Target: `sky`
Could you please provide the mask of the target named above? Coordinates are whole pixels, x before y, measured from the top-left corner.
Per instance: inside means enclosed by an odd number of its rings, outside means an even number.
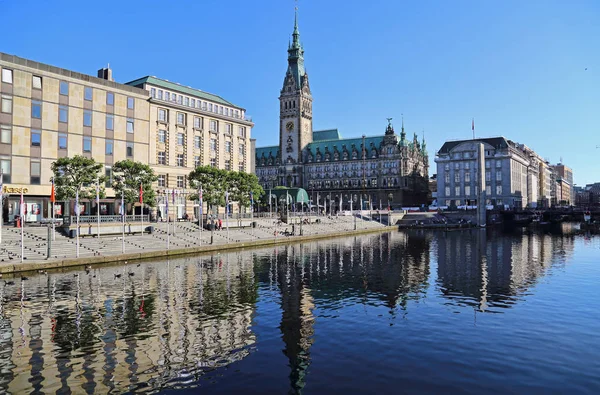
[[[553,163],[562,162],[573,169],[576,185],[600,182],[600,2],[596,0],[504,0],[500,1],[442,0],[408,1],[298,0],[298,21],[313,98],[313,129],[338,128],[343,137],[383,134],[389,116],[399,134],[402,115],[408,137],[425,135],[430,158],[430,175],[436,173],[435,154],[446,140],[472,138],[471,121],[474,117],[476,137],[503,136],[528,146]],[[220,95],[227,100],[246,109],[255,124],[252,133],[259,146],[278,144],[279,127],[279,95],[287,66],[287,47],[293,28],[295,2],[291,0],[180,0],[74,1],[0,0],[0,14],[3,22],[0,51],[90,75],[110,63],[115,81],[126,82],[148,74]]]

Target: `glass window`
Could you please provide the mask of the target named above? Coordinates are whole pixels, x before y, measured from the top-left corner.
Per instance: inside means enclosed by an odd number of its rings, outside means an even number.
[[[184,155],[182,154],[177,154],[177,166],[182,167],[184,166]]]
[[[163,91],[159,89],[158,92],[158,99],[162,100],[163,98]]]
[[[455,172],[455,183],[459,183],[460,181],[460,174],[457,172]]]
[[[106,180],[105,183],[105,187],[110,188],[112,187],[112,180],[113,182],[112,173],[112,169],[110,166],[106,166],[105,169],[105,176]]]
[[[84,110],[83,125],[91,127],[92,125],[92,111],[88,110]]]
[[[91,101],[92,101],[93,97],[93,89],[90,87],[85,87],[84,90],[84,100]]]
[[[225,152],[230,153],[231,153],[231,143],[230,141],[226,141],[225,144]]]
[[[194,128],[199,129],[203,128],[202,127],[202,118],[200,117],[194,117]]]
[[[166,141],[166,130],[159,130],[158,133],[158,142],[161,143],[165,143]]]
[[[12,84],[13,82],[13,72],[12,70],[3,68],[2,71],[2,82]]]
[[[239,162],[238,168],[239,166],[239,172],[244,172],[245,168],[244,170],[244,164],[243,162]],[[376,180],[374,185],[375,187],[376,185]]]
[[[486,172],[485,174],[485,178],[486,182],[492,181],[491,180],[491,172]]]
[[[497,186],[496,187],[496,194],[498,195],[502,195],[502,187],[503,186],[499,185]]]
[[[60,81],[59,88],[60,94],[63,95],[68,95],[69,93],[69,83],[65,81]]]
[[[87,136],[84,136],[83,139],[83,152],[91,152],[92,145],[92,141],[91,137]]]
[[[42,104],[40,101],[32,100],[32,115],[31,113],[32,118],[41,119],[42,113]]]
[[[181,146],[184,145],[184,134],[182,133],[178,133],[177,136],[177,144]]]
[[[187,96],[185,99],[185,105],[187,106],[191,105],[189,103],[189,99]]]
[[[216,167],[216,158],[211,158],[210,161],[210,166],[212,167]]]
[[[183,104],[183,97],[180,95],[178,95],[177,99],[177,103],[179,104]]]
[[[244,156],[245,151],[245,147],[244,144],[240,144],[239,147],[239,156]]]
[[[42,89],[42,78],[39,76],[32,75],[32,88],[35,89]]]
[[[232,132],[232,125],[230,124],[226,124],[226,132],[227,134],[231,134]]]
[[[194,159],[194,167],[199,167],[200,165],[200,156],[195,156]]]
[[[31,160],[30,165],[30,184],[35,185],[40,185],[41,177],[40,178],[41,172],[41,165],[39,160]]]
[[[59,106],[59,122],[67,123],[68,121],[68,107],[66,106]]]
[[[127,108],[130,109],[134,109],[134,98],[130,97],[127,97]]]
[[[501,168],[502,166],[502,162],[499,160],[497,160],[496,163],[496,168]]]
[[[177,176],[177,187],[180,188],[185,188],[185,181],[184,176]]]
[[[211,137],[210,142],[210,151],[215,152],[216,150],[216,139],[212,139]]]
[[[158,111],[158,120],[162,122],[168,122],[167,115],[168,113],[166,109],[163,109],[159,108]]]
[[[38,130],[31,130],[31,145],[34,146],[38,147],[41,146],[41,132]]]
[[[217,121],[213,120],[211,120],[210,123],[210,131],[217,131]]]
[[[105,154],[108,155],[113,155],[114,149],[114,144],[113,140],[106,140],[105,143]]]
[[[466,196],[470,196],[471,194],[470,186],[468,185],[466,185],[465,188],[465,194]]]
[[[172,101],[175,102],[177,101],[177,94],[173,93],[171,97],[172,97]]]
[[[133,149],[134,147],[133,142],[127,142],[126,145],[126,156],[129,157],[133,157]]]
[[[224,110],[222,105],[221,107],[220,105],[219,112],[222,116],[223,114],[223,110]]]
[[[1,98],[2,103],[1,104],[1,112],[6,113],[11,113],[12,111],[12,97],[7,95],[2,95]]]
[[[157,180],[159,188],[160,187],[166,187],[166,176],[164,175],[158,175],[158,180]]]
[[[183,113],[178,112],[177,115],[177,124],[180,125],[185,125],[185,114]]]
[[[154,98],[156,97],[156,88],[151,88],[151,97]]]
[[[6,144],[12,144],[11,127],[7,125],[0,125],[0,142]]]
[[[106,129],[109,130],[114,130],[114,116],[110,114],[107,114],[106,117]]]
[[[213,106],[210,102],[208,105],[208,111],[212,112],[213,110]]]
[[[164,151],[160,151],[159,153],[158,151],[158,164],[165,165],[166,163],[166,153]]]
[[[450,194],[450,187],[446,186],[448,187],[445,187],[445,196],[449,196]]]
[[[60,133],[58,139],[58,148],[61,149],[67,149],[67,135],[63,133]]]
[[[195,108],[196,106],[196,101],[195,99],[191,99],[191,103],[190,106]]]
[[[134,120],[130,118],[128,118],[127,121],[127,130],[126,128],[127,133],[133,133],[134,131]]]
[[[107,92],[107,105],[114,105],[114,93],[111,92]]]
[[[471,180],[470,178],[471,174],[470,172],[465,172],[465,182],[470,182]]]
[[[231,171],[229,170],[231,170],[231,164],[230,160],[225,160],[225,170]]]
[[[241,137],[245,137],[246,135],[246,128],[242,126],[240,126],[239,129],[239,136]]]
[[[201,147],[201,137],[199,136],[194,136],[194,144],[195,148],[200,149]]]
[[[165,92],[165,99],[166,101],[170,101],[170,92]]]
[[[496,179],[497,181],[501,181],[502,179],[502,173],[501,171],[497,171],[496,174]]]
[[[491,186],[487,185],[486,188],[486,193],[487,195],[491,195]]]
[[[3,182],[6,183],[10,183],[11,181],[11,162],[10,158],[0,158],[0,168],[3,174]]]

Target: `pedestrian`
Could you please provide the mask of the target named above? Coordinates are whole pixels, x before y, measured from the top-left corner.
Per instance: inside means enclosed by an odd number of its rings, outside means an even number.
[[[219,218],[218,221],[218,229],[221,230],[222,230],[222,219]]]

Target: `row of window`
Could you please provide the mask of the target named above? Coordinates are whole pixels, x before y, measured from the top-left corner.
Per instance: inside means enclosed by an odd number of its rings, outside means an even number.
[[[474,161],[473,163],[469,162],[455,162],[454,165],[454,169],[458,170],[462,168],[466,170],[470,169],[471,167],[476,168],[476,164]],[[485,168],[489,168],[488,169],[492,167],[492,160],[485,160]],[[496,160],[495,165],[496,168],[501,168],[502,166],[502,161],[498,160]],[[450,170],[450,164],[446,163],[444,167],[446,171]]]
[[[169,110],[162,108],[158,108],[158,121],[164,123],[169,123]],[[178,112],[176,114],[176,124],[183,127],[187,126],[188,117],[186,113]],[[204,117],[194,116],[193,124],[193,128],[198,129],[204,129]],[[209,130],[213,132],[218,132],[218,121],[214,120],[210,120],[209,125]],[[238,136],[245,138],[246,136],[246,126],[238,126]],[[225,123],[225,133],[231,135],[233,132],[233,124]]]
[[[464,195],[467,196],[471,196],[472,191],[475,192],[475,188],[474,187],[473,191],[469,185],[465,185],[464,188]],[[496,195],[502,195],[503,191],[503,189],[501,185],[497,185],[495,189]],[[455,186],[454,192],[455,192],[454,196],[461,196],[461,187],[459,186]],[[486,194],[491,196],[492,192],[492,186],[488,185],[486,187]],[[450,196],[451,189],[448,185],[445,188],[445,196]]]
[[[41,185],[41,161],[38,159],[30,159],[30,185]],[[4,183],[12,183],[11,161],[11,157],[0,157],[0,168],[2,172],[3,178]]]
[[[177,93],[155,88],[151,88],[150,93],[151,97],[155,99],[162,100],[197,109],[231,117],[234,118],[243,118],[244,114],[243,111],[222,106],[198,99],[182,95]]]
[[[13,83],[13,70],[4,68],[3,67],[1,76],[3,82],[11,84]],[[65,81],[59,81],[59,91],[60,95],[67,96],[69,95],[69,82]],[[42,90],[42,77],[40,76],[32,75],[32,89]],[[89,87],[84,87],[84,100],[89,101],[93,101],[93,88]],[[110,92],[107,92],[106,101],[106,105],[114,105],[114,93]],[[135,101],[133,97],[127,97],[127,108],[133,110],[135,105]]]
[[[165,151],[159,151],[157,154],[157,164],[162,165],[167,165],[167,155]],[[176,167],[186,167],[185,154],[176,154]],[[201,165],[201,160],[199,154],[194,157],[194,167],[197,167]],[[232,170],[231,161],[227,159],[225,162],[225,170]],[[217,158],[210,158],[210,165],[213,167],[217,167]],[[243,161],[240,161],[238,167],[239,165],[239,171],[244,171],[245,169]]]
[[[331,181],[328,180],[324,181],[308,181],[308,188],[336,188],[365,187],[378,187],[378,181],[375,177],[371,179],[364,180],[354,179],[335,180]],[[386,178],[388,179],[383,179],[382,184],[383,187],[392,186],[398,186],[398,178]],[[405,186],[407,186],[407,181],[405,178]]]
[[[157,138],[159,143],[166,143],[168,134],[167,130],[158,130],[158,134]],[[185,145],[185,133],[177,133],[177,145],[181,146]],[[213,138],[209,139],[209,147],[212,152],[216,152],[217,148],[217,140]],[[194,136],[194,148],[201,149],[201,136]],[[232,152],[233,143],[230,141],[225,141],[225,152],[230,153]],[[240,156],[245,156],[245,144],[239,144],[238,151]]]
[[[466,182],[470,182],[471,180],[471,172],[465,172],[464,175],[464,181]],[[458,184],[461,180],[460,173],[456,172],[454,174],[454,182]],[[502,171],[496,171],[496,176],[495,180],[498,182],[502,181]],[[491,172],[486,170],[485,174],[485,178],[486,182],[490,182],[492,177],[491,176]],[[444,178],[445,183],[450,183],[450,173],[445,171]],[[475,170],[475,178],[477,174]]]

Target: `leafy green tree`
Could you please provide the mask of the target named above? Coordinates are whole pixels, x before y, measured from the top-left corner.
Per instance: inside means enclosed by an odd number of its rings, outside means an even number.
[[[156,196],[154,189],[152,187],[152,183],[157,180],[157,177],[149,165],[143,163],[130,160],[123,160],[114,164],[112,168],[113,174],[113,187],[118,198],[124,194],[124,200],[128,203],[134,203],[139,202],[139,195],[140,185],[142,185],[143,193],[143,203],[150,206],[154,206],[156,202],[155,198]]]
[[[84,157],[80,155],[76,155],[72,157],[64,157],[58,159],[52,163],[51,168],[54,174],[55,192],[57,200],[75,199],[77,192],[80,199],[94,199],[96,195],[96,184],[100,183],[100,197],[104,197],[105,193],[104,187],[105,177],[101,173],[103,169],[103,165],[95,162],[94,159]]]
[[[260,184],[256,175],[243,172],[230,172],[229,176],[230,184],[230,190],[232,195],[231,200],[238,202],[240,213],[241,211],[241,206],[246,207],[250,205],[250,194],[252,193],[255,202],[259,201],[260,197],[264,194],[264,190]]]
[[[228,189],[229,185],[229,181],[227,175],[227,171],[210,166],[199,166],[191,172],[188,177],[191,187],[197,190],[201,184],[203,192],[203,202],[206,202],[210,206],[225,204],[225,193]],[[197,192],[188,196],[190,200],[198,200]]]

